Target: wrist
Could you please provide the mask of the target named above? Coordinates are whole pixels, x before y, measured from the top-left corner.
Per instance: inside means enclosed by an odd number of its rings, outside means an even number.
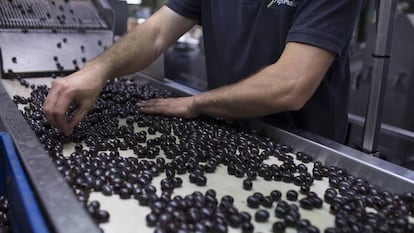
[[[195,116],[196,114],[197,116],[203,114],[202,107],[202,98],[201,94],[196,95],[192,96],[192,100],[190,104],[191,113],[192,112],[193,112]]]
[[[94,60],[87,62],[83,68],[88,74],[89,76],[93,76],[93,78],[100,82],[103,86],[111,77],[111,71],[109,67],[103,63],[95,60]]]

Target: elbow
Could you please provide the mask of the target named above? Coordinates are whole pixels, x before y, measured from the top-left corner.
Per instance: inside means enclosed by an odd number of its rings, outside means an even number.
[[[290,91],[287,95],[285,101],[286,111],[297,111],[302,109],[310,98],[309,94],[306,90],[305,91],[301,85],[295,85],[294,87],[290,89]]]
[[[303,108],[307,101],[303,98],[296,96],[287,101],[286,105],[287,111],[298,111]]]
[[[162,53],[168,46],[167,42],[163,35],[161,27],[155,22],[152,22],[154,21],[149,19],[136,27],[141,29],[138,40],[145,42],[150,42],[145,44],[145,49],[151,50],[151,56],[156,57]],[[144,44],[141,45],[144,46]]]
[[[307,101],[307,99],[301,96],[294,94],[290,94],[283,97],[284,98],[275,99],[273,99],[277,101],[271,101],[269,104],[271,109],[273,109],[273,113],[280,112],[298,111],[299,110],[303,108]]]
[[[290,86],[286,88],[284,94],[281,96],[279,96],[278,101],[274,104],[276,104],[275,108],[278,109],[278,112],[297,111],[303,108],[309,98],[306,91],[303,91],[301,85],[297,85],[296,83],[292,82]]]
[[[165,40],[160,34],[160,29],[156,29],[153,33],[154,33],[153,39],[154,37],[153,44],[153,55],[154,53],[156,57],[163,53],[168,46],[166,41]]]

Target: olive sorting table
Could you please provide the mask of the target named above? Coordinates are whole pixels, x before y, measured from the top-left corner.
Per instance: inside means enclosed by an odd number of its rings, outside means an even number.
[[[2,111],[0,117],[8,131],[12,136],[27,172],[32,181],[33,187],[44,210],[45,215],[54,231],[59,232],[99,232],[99,229],[64,180],[32,131],[12,101],[14,95],[29,97],[32,89],[23,87],[17,80],[1,80],[0,93],[0,100],[6,111]],[[396,193],[414,192],[414,172],[367,155],[352,149],[307,133],[298,131],[290,132],[256,121],[244,121],[237,123],[246,129],[253,129],[259,134],[271,138],[276,143],[288,145],[293,151],[286,153],[294,158],[299,151],[309,155],[326,166],[336,166],[344,169],[354,176],[363,178],[372,184]],[[282,219],[275,217],[276,202],[269,208],[262,206],[258,208],[251,208],[247,206],[246,199],[255,192],[259,192],[265,195],[270,195],[271,191],[278,190],[282,193],[282,200],[299,205],[299,200],[307,196],[301,192],[297,201],[287,201],[286,194],[287,190],[295,190],[299,192],[299,187],[290,182],[274,181],[269,181],[259,176],[253,183],[252,190],[243,189],[243,179],[228,175],[228,168],[220,163],[213,173],[205,173],[207,184],[201,187],[189,181],[189,173],[175,175],[183,180],[182,187],[174,189],[173,196],[177,195],[186,196],[197,190],[204,194],[208,189],[215,189],[219,201],[225,194],[234,197],[234,205],[238,210],[250,213],[253,218],[258,209],[266,209],[270,214],[269,219],[263,223],[252,220],[254,227],[254,232],[271,232],[273,223]],[[122,199],[116,194],[108,196],[98,192],[91,192],[89,196],[89,202],[96,200],[100,202],[101,209],[108,211],[110,217],[108,222],[98,225],[106,232],[154,232],[155,228],[146,226],[146,217],[151,211],[150,207],[139,205],[137,200],[133,198]],[[335,216],[330,213],[330,205],[324,201],[322,208],[315,208],[311,210],[299,209],[301,219],[307,219],[322,231],[327,228],[335,226]],[[158,88],[167,89],[176,95],[193,94],[188,89],[168,80],[162,81],[155,80],[141,74],[137,74],[133,77],[141,84],[152,85]],[[323,199],[325,190],[329,187],[328,177],[321,180],[314,180],[310,189]],[[52,78],[32,78],[27,80],[30,84],[39,85],[50,85]],[[66,157],[71,155],[75,150],[75,143],[71,142],[64,144],[62,152]],[[157,194],[161,196],[160,183],[165,177],[165,172],[153,178],[151,183],[157,187]],[[269,156],[263,163],[282,165],[277,156]],[[130,150],[119,150],[120,156],[126,158],[137,156]],[[162,136],[159,132],[148,134],[147,140]],[[148,132],[148,127],[139,127],[135,125],[133,129],[137,132],[144,130]],[[314,163],[305,163],[308,172],[312,172]],[[229,232],[241,232],[240,228],[229,227]],[[126,125],[125,119],[119,119],[119,126]],[[288,227],[286,232],[296,232],[296,228]],[[159,157],[166,158],[161,150]],[[296,165],[303,162],[295,160]],[[19,109],[23,109],[24,105],[19,105]],[[414,223],[410,216],[409,222]],[[172,161],[167,158],[166,162]]]

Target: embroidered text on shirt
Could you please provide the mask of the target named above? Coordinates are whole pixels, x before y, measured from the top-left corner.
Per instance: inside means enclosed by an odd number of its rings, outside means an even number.
[[[269,8],[275,4],[280,5],[285,5],[293,7],[296,7],[298,4],[298,0],[271,0],[269,4],[268,3],[267,8]]]

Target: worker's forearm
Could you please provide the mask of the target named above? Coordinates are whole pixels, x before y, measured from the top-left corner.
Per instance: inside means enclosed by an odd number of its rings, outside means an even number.
[[[149,28],[145,25],[138,25],[133,30],[123,37],[107,50],[89,63],[87,65],[98,66],[101,70],[104,79],[107,79],[132,73],[140,70],[148,65],[159,56],[163,48],[153,43],[156,39],[157,35],[156,29],[152,28]]]
[[[275,82],[275,79],[283,80],[282,74],[278,77],[274,77],[269,69],[265,69],[255,75],[241,82],[231,85],[226,86],[206,92],[200,94],[194,97],[194,101],[193,104],[196,111],[202,114],[218,117],[231,118],[257,117],[283,111],[295,110],[295,107],[292,103],[292,98],[291,94],[294,83],[287,80],[286,78],[284,82]]]
[[[107,50],[89,63],[87,65],[99,67],[99,76],[106,80],[110,78],[121,76],[139,71],[153,62],[160,54],[180,37],[184,33],[190,29],[196,22],[192,20],[182,17],[170,9],[164,6],[142,24],[137,26]]]

